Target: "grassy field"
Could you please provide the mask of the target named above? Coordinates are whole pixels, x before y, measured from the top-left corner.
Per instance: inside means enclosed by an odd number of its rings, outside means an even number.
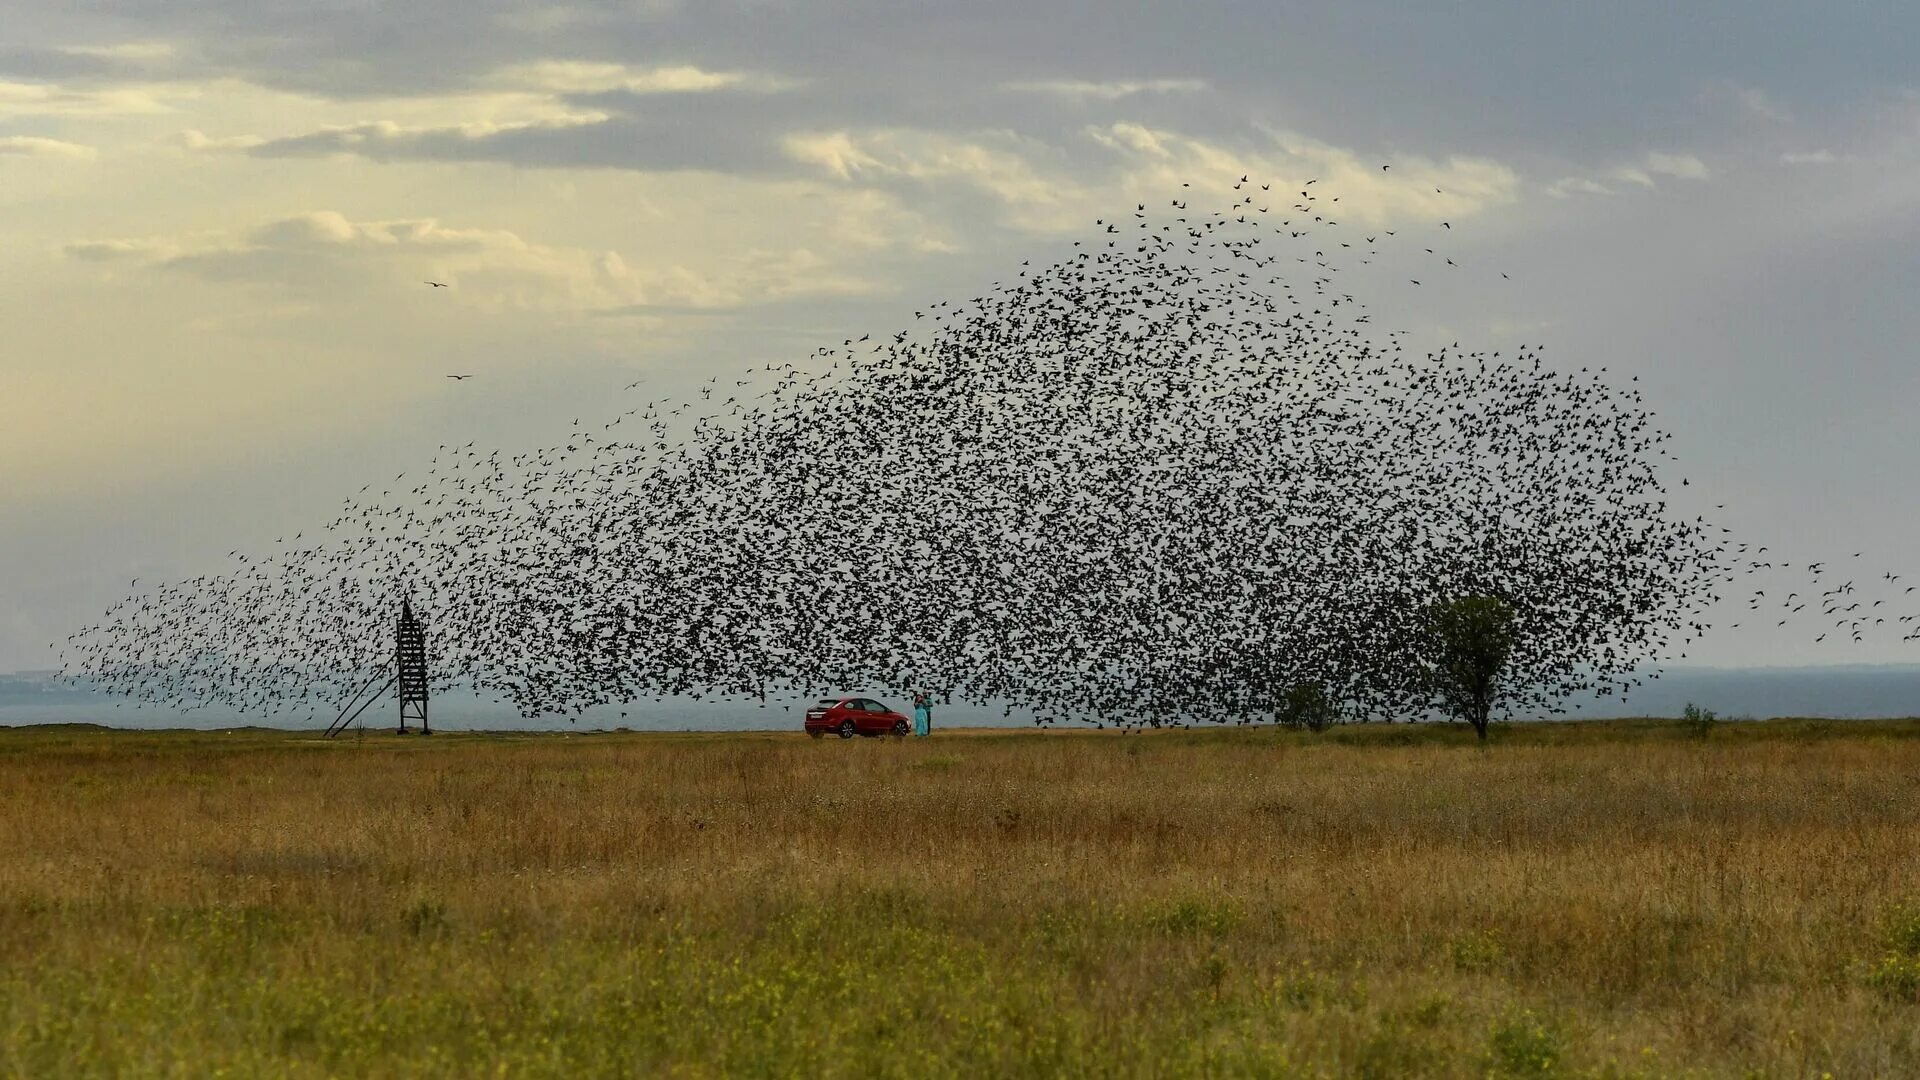
[[[1328,732],[946,733],[928,741],[810,741],[797,735],[385,736],[331,743],[303,734],[0,730],[0,1076],[730,1076],[1920,1076],[1920,722],[1724,724],[1703,741],[1668,723],[1610,723],[1502,728],[1484,750],[1460,727],[1367,727]]]

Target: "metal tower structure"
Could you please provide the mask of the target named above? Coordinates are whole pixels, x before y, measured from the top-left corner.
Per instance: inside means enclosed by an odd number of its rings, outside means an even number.
[[[379,701],[390,688],[396,688],[400,704],[399,734],[409,733],[408,720],[418,720],[420,734],[431,734],[428,718],[428,673],[424,627],[412,613],[409,598],[404,597],[396,629],[394,660],[390,664],[382,665],[346,703],[324,734],[331,739],[356,722],[375,701]],[[384,677],[386,681],[367,698],[366,693]]]
[[[396,634],[396,669],[400,710],[399,733],[407,733],[408,719],[418,719],[421,734],[431,734],[428,718],[428,679],[424,628],[412,613],[409,600],[404,597]]]

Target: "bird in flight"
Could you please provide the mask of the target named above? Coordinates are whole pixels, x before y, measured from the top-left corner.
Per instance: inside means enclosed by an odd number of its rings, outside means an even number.
[[[448,287],[445,283],[434,281],[425,281],[424,283],[436,288],[443,288]]]
[[[445,377],[455,380],[464,380],[472,377],[471,374],[450,374]]]

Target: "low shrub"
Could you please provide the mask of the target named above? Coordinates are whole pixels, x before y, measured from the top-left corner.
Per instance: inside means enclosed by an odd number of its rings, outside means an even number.
[[[1483,973],[1494,970],[1505,962],[1507,954],[1497,932],[1491,928],[1476,933],[1453,939],[1449,944],[1449,957],[1455,970],[1470,973]]]
[[[1683,709],[1682,724],[1693,737],[1704,739],[1708,737],[1719,722],[1719,718],[1713,710],[1702,708],[1690,702]]]
[[[1888,952],[1868,968],[1865,977],[1867,986],[1890,1000],[1906,1003],[1920,1003],[1920,956]]]
[[[1864,981],[1872,989],[1891,1000],[1908,1003],[1920,1003],[1920,902],[1908,902],[1894,905],[1888,909],[1882,921],[1881,934],[1884,951],[1881,957],[1867,968]]]
[[[1303,727],[1314,732],[1324,731],[1338,721],[1338,713],[1324,689],[1316,684],[1300,684],[1289,687],[1286,692],[1281,713],[1281,723],[1288,727]]]
[[[1145,922],[1150,929],[1169,936],[1195,936],[1220,937],[1226,935],[1242,921],[1242,910],[1230,900],[1224,901],[1196,898],[1188,898],[1165,904],[1151,909],[1146,913]]]
[[[1305,1012],[1312,1012],[1332,1005],[1352,1004],[1354,989],[1329,976],[1305,967],[1300,967],[1275,979],[1272,988],[1272,1001],[1288,1008]]]

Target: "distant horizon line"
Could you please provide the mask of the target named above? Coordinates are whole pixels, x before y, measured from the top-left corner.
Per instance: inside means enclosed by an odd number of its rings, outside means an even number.
[[[1820,671],[1874,671],[1907,670],[1920,671],[1920,658],[1913,661],[1864,662],[1821,664],[1763,664],[1741,665],[1709,664],[1678,664],[1656,665],[1662,672],[1689,672],[1800,673]],[[0,670],[0,678],[42,677],[49,678],[58,676],[60,672],[58,668]]]

